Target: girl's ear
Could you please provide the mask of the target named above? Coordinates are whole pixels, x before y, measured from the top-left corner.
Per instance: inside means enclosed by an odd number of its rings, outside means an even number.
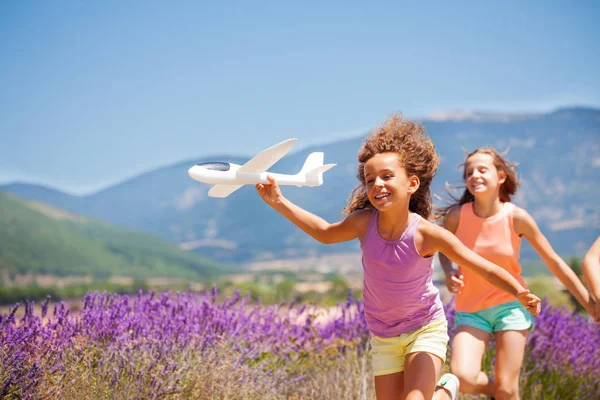
[[[500,186],[501,185],[506,181],[507,177],[506,171],[500,170],[498,172],[499,182]]]
[[[414,194],[417,191],[420,186],[420,182],[419,178],[415,175],[413,175],[408,178],[409,182],[408,191],[410,195]]]

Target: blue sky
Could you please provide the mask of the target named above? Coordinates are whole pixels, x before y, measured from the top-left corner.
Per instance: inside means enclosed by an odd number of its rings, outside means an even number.
[[[289,137],[298,137],[300,147],[358,136],[397,110],[413,118],[444,110],[525,111],[549,111],[560,106],[581,105],[600,107],[600,3],[590,1],[420,2],[347,2],[282,2],[122,1],[0,2],[0,183],[19,181],[41,183],[74,194],[86,194],[157,167],[225,152],[249,155]]]

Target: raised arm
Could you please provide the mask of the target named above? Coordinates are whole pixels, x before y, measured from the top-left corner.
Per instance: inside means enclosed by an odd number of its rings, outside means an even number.
[[[427,224],[423,236],[423,253],[430,254],[437,251],[443,253],[453,262],[473,271],[495,286],[515,296],[519,301],[523,305],[534,315],[540,314],[540,299],[536,296],[532,294],[519,283],[512,275],[502,268],[490,262],[466,247],[456,236],[444,229],[433,224]]]
[[[600,322],[600,235],[588,251],[584,258],[582,267],[583,269],[584,277],[590,289],[592,295],[596,303],[595,306],[595,318],[596,322]]]
[[[349,241],[359,237],[362,227],[367,223],[370,214],[365,211],[361,211],[353,213],[341,221],[334,223],[329,223],[320,217],[305,210],[291,202],[282,195],[280,188],[274,178],[268,176],[269,184],[257,184],[256,189],[263,200],[281,214],[303,231],[318,241],[325,244],[330,244]]]
[[[459,292],[464,286],[463,276],[457,268],[455,268],[451,260],[444,254],[440,252],[438,255],[442,269],[443,269],[446,277],[445,279],[445,283],[448,290],[453,293]],[[456,206],[448,211],[443,221],[443,227],[454,235],[459,225],[460,213],[460,206]]]
[[[578,301],[591,315],[595,315],[594,304],[587,290],[574,272],[554,250],[546,238],[542,233],[533,218],[524,210],[516,206],[513,215],[513,223],[515,232],[519,235],[523,236],[532,246],[542,259],[549,269],[565,286],[575,297]]]

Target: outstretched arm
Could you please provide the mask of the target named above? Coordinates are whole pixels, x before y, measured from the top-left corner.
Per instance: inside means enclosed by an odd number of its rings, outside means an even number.
[[[454,267],[452,261],[444,254],[440,252],[438,255],[442,268],[445,274],[445,283],[448,290],[452,293],[460,292],[464,286],[464,282],[463,277],[459,270]],[[455,234],[459,224],[460,210],[460,206],[450,209],[444,218],[443,225],[444,228],[453,234]]]
[[[517,234],[525,237],[542,259],[549,269],[565,286],[575,297],[578,301],[591,315],[595,315],[594,304],[587,290],[574,272],[554,250],[546,238],[542,233],[533,218],[523,209],[516,207],[513,214],[514,229]]]
[[[269,184],[257,184],[256,189],[263,200],[281,214],[306,233],[321,243],[330,244],[353,240],[359,236],[361,223],[365,218],[365,213],[358,212],[350,215],[341,221],[331,224],[318,216],[307,211],[296,205],[284,197],[275,179],[268,175]]]
[[[519,283],[512,275],[502,268],[490,262],[466,247],[458,238],[451,233],[433,224],[429,224],[424,233],[424,253],[430,253],[438,251],[446,255],[450,260],[464,268],[467,268],[473,271],[495,286],[515,296],[523,306],[524,306],[534,315],[538,315],[540,311],[541,303],[539,298],[532,294]]]
[[[584,277],[590,289],[592,295],[595,301],[595,318],[596,322],[600,322],[600,235],[588,251],[583,260],[583,269]]]

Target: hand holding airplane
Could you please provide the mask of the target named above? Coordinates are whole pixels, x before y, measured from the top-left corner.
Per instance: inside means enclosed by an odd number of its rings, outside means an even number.
[[[312,186],[320,186],[323,182],[322,174],[337,164],[323,164],[325,154],[321,152],[313,152],[307,158],[300,172],[294,175],[267,173],[266,171],[287,153],[299,139],[293,138],[284,141],[261,152],[242,166],[236,164],[223,162],[210,162],[200,163],[192,167],[188,171],[189,176],[198,181],[215,185],[208,192],[209,197],[225,198],[245,184],[271,184],[267,176],[273,177],[279,185]]]
[[[255,186],[260,196],[265,202],[275,208],[275,204],[279,203],[283,197],[281,191],[277,182],[270,174],[267,178],[269,182],[267,185],[259,183]]]

